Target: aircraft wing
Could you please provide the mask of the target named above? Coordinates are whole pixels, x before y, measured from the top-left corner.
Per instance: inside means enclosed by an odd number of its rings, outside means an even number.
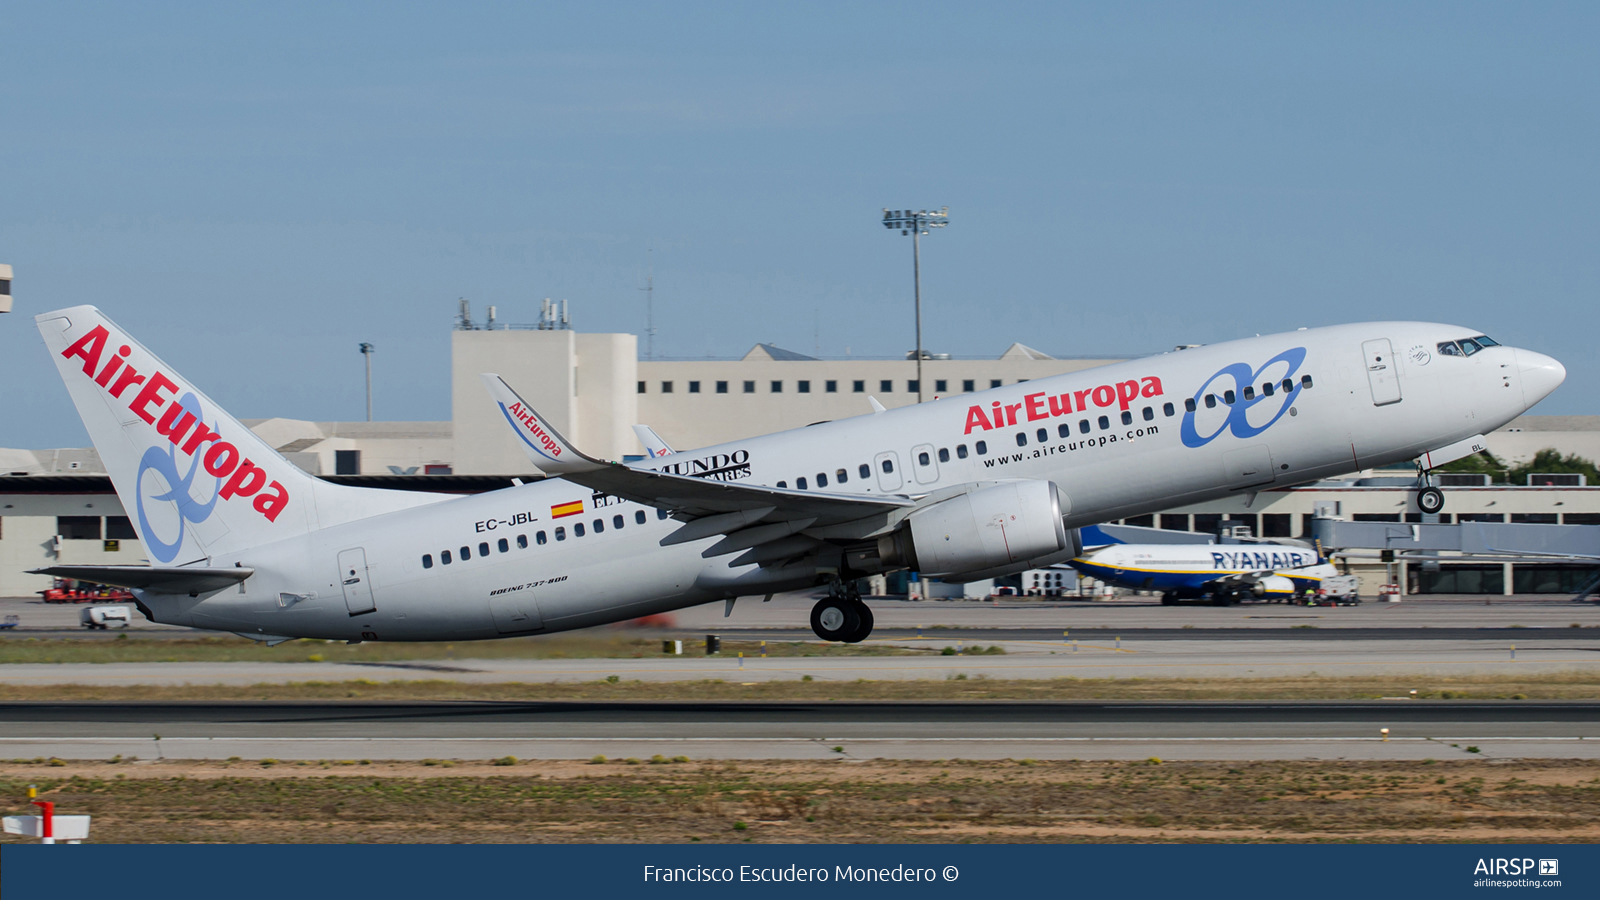
[[[888,494],[856,494],[802,491],[684,476],[599,460],[581,453],[530,407],[497,375],[481,375],[495,402],[515,431],[530,459],[546,473],[601,492],[657,508],[669,510],[679,519],[717,519],[672,534],[665,541],[675,543],[726,532],[762,522],[775,529],[776,522],[795,526],[772,539],[809,527],[839,524],[914,506],[916,501],[907,496]]]
[[[30,574],[39,574],[166,594],[196,594],[219,590],[237,585],[255,573],[254,568],[197,567],[170,567],[127,565],[62,565],[29,570]]]

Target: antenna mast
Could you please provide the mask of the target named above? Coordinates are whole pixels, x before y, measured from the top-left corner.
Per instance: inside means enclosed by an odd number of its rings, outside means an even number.
[[[647,249],[647,286],[641,290],[647,294],[647,324],[646,331],[647,342],[646,359],[653,359],[653,341],[656,331],[653,322],[653,264],[652,249]]]

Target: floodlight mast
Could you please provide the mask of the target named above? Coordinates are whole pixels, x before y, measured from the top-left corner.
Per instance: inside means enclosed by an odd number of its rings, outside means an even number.
[[[359,347],[360,351],[364,358],[366,374],[366,420],[369,422],[373,421],[372,392],[371,358],[376,346],[368,342],[360,342]]]
[[[882,224],[889,229],[900,229],[902,235],[910,234],[913,238],[913,256],[916,348],[914,352],[916,363],[917,403],[923,402],[923,380],[922,365],[924,354],[922,342],[922,321],[920,299],[920,236],[930,234],[929,229],[946,227],[948,223],[948,206],[937,211],[923,210],[883,210]]]

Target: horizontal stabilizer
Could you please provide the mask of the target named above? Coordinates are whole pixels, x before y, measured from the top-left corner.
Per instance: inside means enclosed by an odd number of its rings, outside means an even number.
[[[236,585],[253,575],[255,569],[243,567],[162,567],[127,565],[63,565],[30,570],[30,573],[142,590],[160,594],[194,594],[212,592]]]

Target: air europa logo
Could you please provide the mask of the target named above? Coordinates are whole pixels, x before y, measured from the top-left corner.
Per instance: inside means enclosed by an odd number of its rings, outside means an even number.
[[[1295,347],[1278,354],[1253,371],[1246,363],[1233,363],[1217,371],[1198,388],[1181,424],[1181,438],[1184,445],[1193,448],[1204,447],[1227,430],[1240,439],[1253,438],[1272,426],[1287,412],[1298,397],[1299,388],[1292,380],[1304,361],[1307,350],[1303,347]],[[1237,392],[1234,404],[1223,404],[1221,422],[1208,434],[1200,434],[1197,418],[1207,408],[1199,401],[1220,381],[1219,391],[1232,390]],[[1288,390],[1269,390],[1270,386],[1282,381],[1292,382]],[[1252,386],[1268,385],[1257,394]]]
[[[1136,380],[1132,379],[1114,384],[1104,384],[1093,388],[1053,395],[1043,392],[1025,395],[1022,403],[1004,404],[996,399],[988,412],[980,405],[969,406],[964,433],[969,435],[975,429],[985,431],[1019,424],[1019,412],[1029,423],[1078,412],[1088,412],[1091,405],[1097,408],[1108,408],[1115,405],[1125,412],[1135,399],[1161,396],[1164,392],[1160,379],[1153,375]]]
[[[537,416],[519,401],[509,407],[499,403],[503,413],[512,424],[520,438],[530,447],[543,456],[553,461],[558,461],[562,451],[562,447],[541,424]]]
[[[227,501],[235,497],[254,497],[252,507],[269,521],[274,521],[288,503],[289,492],[215,430],[205,425],[197,398],[191,392],[170,400],[162,393],[176,393],[180,386],[159,371],[141,375],[127,360],[132,346],[123,343],[114,353],[106,354],[111,335],[103,325],[96,326],[61,353],[64,358],[81,358],[83,373],[118,401],[131,387],[144,385],[125,406],[169,441],[171,448],[149,447],[142,458],[135,488],[139,490],[139,517],[152,553],[162,562],[172,561],[181,546],[185,523],[199,523],[209,517],[217,500]],[[151,499],[176,502],[180,516],[179,533],[174,543],[165,543],[151,530],[143,508],[142,479],[152,470],[167,480],[167,491]],[[217,481],[211,501],[203,504],[193,498],[190,490],[201,468]],[[187,473],[179,473],[178,451],[191,458]]]

